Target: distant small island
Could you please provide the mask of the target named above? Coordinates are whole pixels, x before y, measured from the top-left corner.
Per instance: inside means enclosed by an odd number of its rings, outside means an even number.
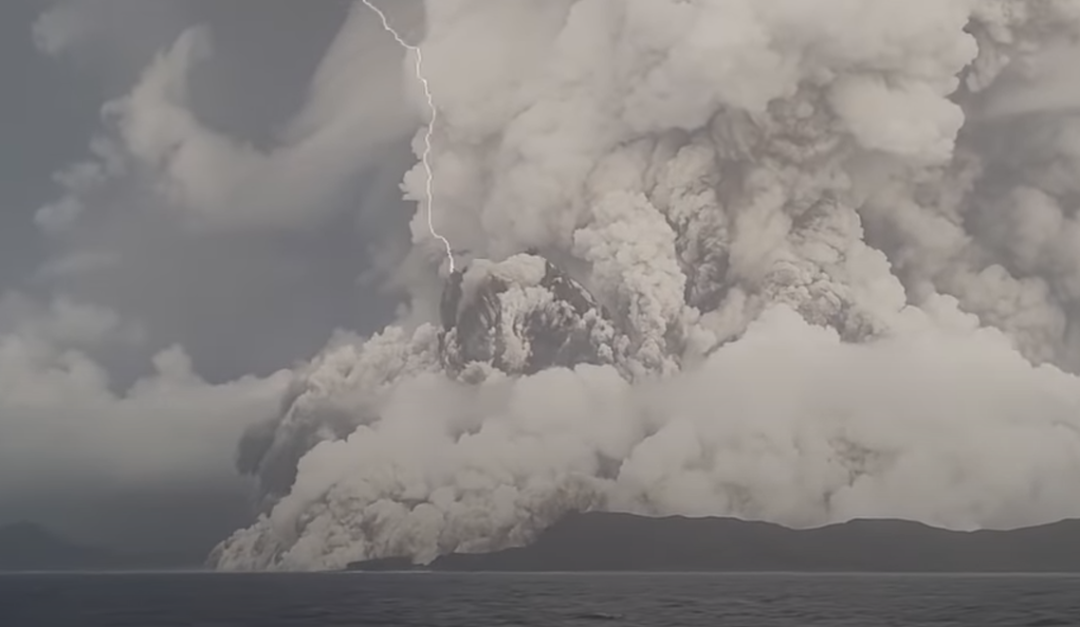
[[[191,556],[163,554],[129,554],[101,548],[83,546],[69,541],[39,525],[27,521],[0,527],[0,572],[28,572],[112,571],[121,570],[168,570],[201,566],[200,562],[191,560]]]
[[[958,532],[935,528],[920,523],[895,520],[859,520],[812,529],[795,530],[768,523],[723,518],[649,517],[610,513],[571,514],[545,531],[529,546],[482,554],[453,554],[440,557],[429,565],[418,567],[405,558],[390,558],[350,564],[349,571],[427,570],[452,572],[487,571],[548,572],[616,571],[699,572],[1080,572],[1080,520],[1071,520],[1040,526],[1007,531]]]

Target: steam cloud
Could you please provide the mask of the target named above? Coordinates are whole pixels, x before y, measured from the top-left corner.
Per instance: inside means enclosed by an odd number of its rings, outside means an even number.
[[[439,208],[434,227],[474,258],[464,275],[451,277],[445,296],[431,279],[442,252],[418,214],[412,225],[416,258],[427,263],[427,275],[411,283],[413,309],[398,323],[367,340],[342,336],[295,376],[279,418],[248,433],[241,446],[241,466],[260,480],[267,513],[217,547],[213,561],[223,569],[332,569],[360,559],[407,554],[422,563],[446,552],[489,550],[522,543],[568,510],[603,509],[653,514],[728,515],[805,527],[858,517],[901,517],[955,529],[1016,527],[1080,515],[1073,485],[1080,473],[1080,339],[1076,323],[1080,298],[1080,95],[1061,88],[1080,28],[1080,2],[1069,0],[430,0],[421,44],[440,115],[433,157]],[[403,183],[409,198],[423,198],[419,167]]]

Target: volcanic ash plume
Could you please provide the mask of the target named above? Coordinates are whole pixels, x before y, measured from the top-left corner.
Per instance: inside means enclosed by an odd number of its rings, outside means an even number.
[[[1080,336],[1076,333],[1080,287],[1080,100],[1055,87],[1070,68],[1062,59],[1080,33],[1080,2],[1072,0],[430,0],[422,49],[440,115],[434,139],[438,231],[476,257],[432,295],[430,275],[412,289],[414,303],[440,303],[429,324],[395,324],[367,341],[340,339],[297,375],[279,419],[249,433],[240,447],[242,469],[258,478],[266,514],[224,542],[211,559],[223,569],[323,569],[363,559],[403,555],[424,563],[442,553],[491,550],[524,543],[565,512],[600,508],[645,514],[726,515],[806,527],[858,517],[901,517],[955,529],[1016,527],[1080,515],[1074,488],[1080,474]],[[416,256],[436,267],[440,250],[419,214],[413,224]],[[404,180],[409,197],[422,198],[423,180],[419,167]]]

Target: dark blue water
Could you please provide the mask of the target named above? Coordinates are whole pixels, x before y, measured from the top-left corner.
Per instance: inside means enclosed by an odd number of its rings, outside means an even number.
[[[1080,578],[1057,576],[1017,576],[637,574],[357,574],[309,575],[217,575],[211,574],[125,575],[0,575],[0,627],[297,627],[346,626],[475,627],[500,626],[737,626],[756,627],[995,626],[1048,627],[1080,624]]]

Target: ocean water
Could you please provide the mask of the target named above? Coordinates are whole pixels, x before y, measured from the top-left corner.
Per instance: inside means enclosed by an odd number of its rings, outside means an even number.
[[[1080,625],[1080,577],[1040,575],[793,575],[765,574],[515,574],[342,573],[306,575],[148,574],[56,575],[0,575],[0,627],[298,627],[351,626],[424,627],[565,626],[744,626],[748,627],[1005,626],[1040,627]]]

